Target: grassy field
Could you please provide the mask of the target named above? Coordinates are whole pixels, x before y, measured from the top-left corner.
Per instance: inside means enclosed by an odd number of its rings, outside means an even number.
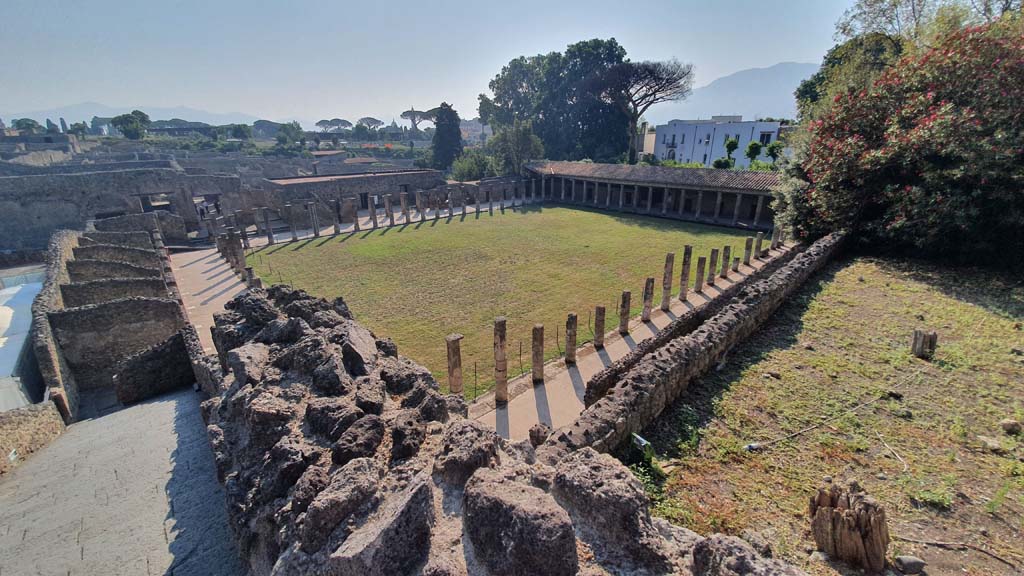
[[[842,484],[854,478],[885,505],[891,534],[919,540],[973,543],[1024,569],[1024,438],[1004,434],[998,423],[1004,418],[1024,419],[1024,331],[1024,284],[1019,277],[1002,279],[982,270],[950,270],[901,261],[861,258],[835,263],[784,306],[763,329],[731,355],[720,370],[691,385],[685,402],[680,402],[642,433],[656,445],[657,467],[634,466],[656,501],[656,514],[699,531],[762,531],[780,555],[815,574],[844,573],[842,567],[808,560],[812,546],[806,509],[811,491],[829,475]],[[891,554],[914,554],[929,562],[928,574],[1016,574],[1015,568],[976,550],[951,550],[894,539]],[[913,328],[928,327],[939,332],[937,356],[930,362],[913,358],[908,351]],[[764,444],[817,424],[816,428],[756,452],[743,450],[751,442]],[[978,436],[990,437],[998,446],[987,447]]]
[[[509,375],[530,369],[530,333],[533,323],[545,324],[548,357],[559,355],[555,345],[556,326],[563,350],[566,313],[575,312],[580,316],[579,342],[593,338],[587,315],[600,303],[608,308],[607,327],[615,326],[618,298],[623,289],[631,289],[634,314],[639,314],[645,277],[657,277],[655,306],[658,302],[665,253],[677,252],[676,275],[684,244],[693,244],[696,255],[707,255],[711,248],[731,244],[734,254],[741,251],[746,234],[738,230],[657,219],[564,208],[532,208],[525,211],[476,215],[268,247],[249,260],[265,283],[286,282],[322,297],[343,296],[358,319],[379,335],[393,338],[402,353],[427,366],[442,384],[446,383],[445,335],[455,332],[463,333],[462,352],[467,397],[474,394],[473,365],[477,365],[477,395],[491,387],[493,380],[493,321],[496,316],[508,317]],[[523,345],[523,364],[519,360],[519,345]]]

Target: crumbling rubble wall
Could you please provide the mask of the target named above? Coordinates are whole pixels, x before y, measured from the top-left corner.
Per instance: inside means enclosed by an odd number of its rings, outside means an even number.
[[[164,341],[129,356],[120,363],[113,378],[115,392],[119,401],[124,404],[129,404],[179,388],[191,385],[195,380],[183,334],[179,330]]]
[[[511,574],[549,575],[596,574],[733,574],[722,567],[739,563],[760,574],[799,574],[781,562],[762,558],[742,541],[717,535],[706,538],[650,516],[642,484],[613,457],[585,448],[549,464],[536,462],[531,442],[509,443],[483,424],[465,418],[466,406],[460,395],[443,396],[428,370],[399,355],[393,342],[379,338],[354,321],[342,299],[328,302],[281,285],[266,290],[256,289],[234,298],[215,319],[214,340],[223,372],[222,393],[202,405],[220,480],[224,483],[232,528],[252,574],[404,575]]]
[[[59,285],[65,307],[75,307],[101,303],[135,296],[153,298],[168,298],[168,289],[163,279],[158,277],[150,278],[107,278]]]
[[[153,245],[150,233],[152,229],[146,230],[141,230],[134,231],[115,232],[107,231],[99,231],[95,230],[87,231],[82,235],[79,242],[79,246],[90,246],[96,244],[104,244],[146,249],[152,249]]]
[[[689,383],[719,362],[729,350],[752,334],[803,282],[827,263],[841,246],[845,237],[842,233],[835,233],[817,241],[769,277],[744,287],[737,296],[715,315],[689,334],[672,340],[640,360],[611,387],[606,394],[586,409],[571,426],[552,435],[537,453],[544,461],[555,462],[573,452],[589,447],[602,452],[614,450],[654,420],[665,408],[683,395]]]
[[[39,403],[11,410],[0,412],[0,475],[4,474],[17,463],[47,444],[63,432],[65,424],[53,401],[45,400]]]
[[[180,216],[164,211],[155,211],[155,212],[128,214],[95,220],[93,224],[96,231],[107,232],[126,232],[160,230],[166,244],[188,244],[188,231],[184,221]]]
[[[101,260],[124,263],[143,268],[162,270],[163,264],[161,257],[151,248],[137,248],[107,244],[93,244],[84,246],[80,245],[73,249],[73,253],[76,260],[88,259]]]

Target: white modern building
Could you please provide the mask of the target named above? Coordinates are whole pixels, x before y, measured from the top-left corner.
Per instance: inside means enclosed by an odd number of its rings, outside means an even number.
[[[741,116],[712,116],[711,120],[672,120],[667,124],[657,126],[654,153],[659,160],[672,160],[683,163],[698,162],[710,168],[715,159],[726,156],[725,142],[732,137],[738,139],[739,145],[733,155],[737,169],[749,167],[749,161],[744,154],[749,142],[758,141],[765,147],[779,138],[780,122],[743,121]],[[763,148],[759,160],[770,161]]]

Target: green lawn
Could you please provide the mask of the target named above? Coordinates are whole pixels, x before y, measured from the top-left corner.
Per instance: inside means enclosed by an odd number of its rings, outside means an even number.
[[[536,208],[523,212],[483,214],[393,228],[268,247],[249,259],[266,285],[283,281],[327,299],[342,295],[358,319],[380,336],[392,337],[401,352],[430,368],[441,383],[446,383],[445,335],[455,332],[463,333],[462,352],[467,396],[474,396],[474,364],[477,368],[477,394],[486,391],[493,383],[493,319],[501,315],[508,317],[508,351],[510,376],[530,369],[530,336],[533,323],[545,324],[548,358],[560,355],[554,344],[556,326],[563,350],[565,317],[570,311],[579,314],[581,344],[593,337],[587,321],[595,305],[606,305],[608,328],[616,325],[618,297],[623,289],[631,289],[634,314],[639,314],[645,277],[656,277],[655,305],[659,303],[661,278],[666,252],[677,252],[676,276],[684,244],[694,244],[694,257],[708,254],[711,248],[731,244],[734,255],[742,252],[745,231],[665,220],[564,208]],[[523,364],[519,360],[519,345],[523,345]]]

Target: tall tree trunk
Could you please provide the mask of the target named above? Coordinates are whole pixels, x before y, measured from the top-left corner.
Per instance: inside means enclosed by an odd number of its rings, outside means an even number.
[[[637,129],[638,119],[631,115],[629,119],[629,141],[628,164],[636,164],[638,159],[637,156],[637,147],[636,143],[637,137]]]

